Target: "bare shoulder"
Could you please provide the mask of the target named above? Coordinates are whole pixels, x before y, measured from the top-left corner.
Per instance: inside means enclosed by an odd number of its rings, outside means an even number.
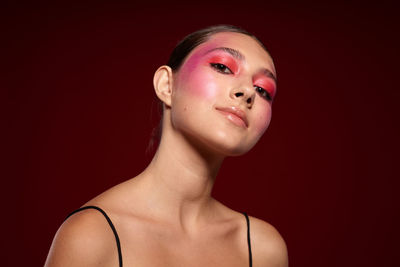
[[[53,240],[45,265],[47,267],[70,266],[118,266],[118,254],[114,235],[106,219],[99,211],[92,209],[87,209],[74,214],[63,223],[58,230]]]
[[[250,222],[250,231],[252,251],[254,266],[259,266],[284,267],[288,267],[288,257],[286,244],[284,240],[278,231],[270,224],[264,221],[254,217],[249,216]]]

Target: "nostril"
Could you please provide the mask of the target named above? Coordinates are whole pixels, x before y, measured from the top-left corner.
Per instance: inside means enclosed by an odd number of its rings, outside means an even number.
[[[252,100],[251,98],[248,98],[246,102],[249,104],[253,101]]]
[[[239,92],[237,93],[235,93],[236,98],[237,97],[240,97],[244,95],[243,93]]]

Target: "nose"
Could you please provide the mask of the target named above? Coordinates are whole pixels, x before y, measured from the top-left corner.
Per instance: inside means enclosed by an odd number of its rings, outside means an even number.
[[[256,91],[254,89],[252,84],[250,85],[243,85],[232,89],[230,95],[232,99],[237,100],[244,103],[249,109],[251,108],[254,102],[255,95]]]

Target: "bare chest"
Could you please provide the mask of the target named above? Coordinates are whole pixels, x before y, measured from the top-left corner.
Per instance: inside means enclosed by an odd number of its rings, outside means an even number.
[[[156,267],[202,267],[206,266],[211,267],[221,267],[225,266],[234,267],[245,267],[249,266],[248,261],[248,255],[241,249],[230,244],[226,244],[225,246],[216,246],[219,245],[224,245],[219,242],[214,243],[191,245],[189,244],[185,246],[183,245],[172,244],[168,247],[151,244],[142,245],[140,248],[131,246],[126,246],[123,255],[124,266],[130,266],[145,267],[149,266]]]
[[[177,237],[172,233],[161,233],[144,231],[133,234],[126,233],[126,235],[121,237],[121,245],[123,262],[123,266],[128,267],[204,267],[204,266],[211,267],[249,267],[249,257],[246,237],[246,233],[240,229],[235,229],[234,231],[220,232],[206,232],[197,238],[191,239]]]

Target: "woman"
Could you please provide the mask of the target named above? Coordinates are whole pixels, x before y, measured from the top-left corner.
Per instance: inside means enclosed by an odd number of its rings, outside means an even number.
[[[241,266],[288,266],[287,253],[285,243],[275,228],[263,221],[232,210],[211,197],[212,186],[218,171],[225,157],[244,154],[253,147],[268,127],[271,117],[271,106],[276,88],[276,74],[272,59],[260,41],[246,31],[233,26],[221,25],[207,28],[188,35],[174,50],[167,65],[161,66],[155,73],[153,83],[156,94],[163,104],[162,133],[159,146],[149,166],[138,176],[112,188],[86,203],[82,208],[70,215],[57,232],[46,262],[47,267],[66,266],[123,266],[189,266]]]

